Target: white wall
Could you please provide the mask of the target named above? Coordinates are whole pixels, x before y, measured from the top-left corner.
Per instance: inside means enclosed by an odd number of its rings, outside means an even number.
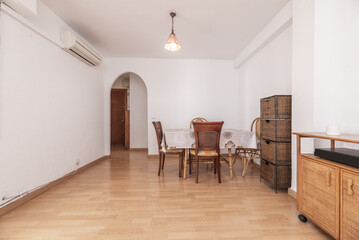
[[[104,155],[104,130],[103,91],[102,74],[99,69],[89,67],[61,49],[56,45],[34,32],[21,23],[2,11],[1,15],[0,79],[0,199],[5,196],[10,197],[39,186],[62,176],[76,169],[76,159],[81,160],[80,167]],[[50,24],[46,27],[57,33],[66,24],[59,19],[40,2],[39,16],[47,15],[46,21],[41,24]],[[39,26],[43,33],[47,33],[46,28],[42,28],[30,19],[29,23]]]
[[[148,136],[147,99],[147,89],[145,84],[141,78],[137,75],[133,73],[130,73],[130,148],[148,148]]]
[[[292,132],[309,132],[313,131],[313,102],[314,92],[313,88],[314,66],[314,0],[293,0],[293,20],[292,71]],[[293,134],[292,139],[292,184],[291,189],[296,190],[297,163],[296,158],[296,138]],[[313,141],[304,139],[302,141],[302,152],[313,152]]]
[[[359,1],[355,0],[315,0],[315,38],[314,89],[315,93],[314,98],[314,126],[316,131],[325,131],[325,126],[329,124],[338,124],[342,132],[359,134],[359,103],[358,99],[359,79],[359,30],[358,26],[359,20]]]
[[[211,120],[221,120],[225,121],[225,128],[231,128],[238,127],[239,103],[238,81],[236,81],[234,76],[233,61],[219,60],[161,59],[110,58],[105,60],[105,129],[106,153],[109,153],[110,147],[110,90],[113,83],[119,75],[125,72],[132,72],[138,74],[146,84],[148,97],[148,142],[149,154],[158,154],[157,150],[155,134],[151,121],[158,120],[162,121],[164,128],[188,128],[190,122],[194,117],[201,116]]]
[[[123,81],[125,79],[119,79],[121,78],[117,79],[114,83],[112,87],[114,89],[128,89],[128,87],[126,86],[124,86]]]
[[[359,128],[358,124],[359,118],[357,95],[359,71],[359,30],[356,25],[359,20],[359,2],[355,0],[293,0],[293,79],[292,83],[293,93],[293,131],[303,132],[314,131],[325,131],[326,124],[338,124],[342,131],[346,133],[359,133]],[[292,171],[293,175],[292,182],[292,189],[296,191],[296,142],[293,138]],[[304,140],[302,147],[302,152],[313,152],[313,141]],[[315,146],[323,145],[323,141],[316,141]],[[324,145],[329,147],[329,142],[325,140]],[[351,148],[356,146],[348,144]]]
[[[240,98],[240,106],[241,112],[239,120],[241,129],[249,129],[253,119],[260,116],[260,98],[278,94],[285,95],[291,95],[291,70],[292,30],[291,26],[289,26],[246,62],[237,69],[237,78],[240,84],[239,88]]]

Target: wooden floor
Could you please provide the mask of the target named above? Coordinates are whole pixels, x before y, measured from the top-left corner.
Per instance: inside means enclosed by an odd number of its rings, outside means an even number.
[[[260,182],[258,170],[250,167],[246,177],[240,177],[242,166],[238,161],[235,166],[235,177],[230,180],[228,166],[222,165],[222,184],[218,184],[215,175],[203,164],[200,169],[200,183],[195,184],[194,175],[185,180],[178,178],[178,162],[176,157],[166,159],[164,176],[157,177],[158,159],[153,157],[148,157],[145,151],[127,151],[119,150],[113,152],[113,157],[102,162],[77,175],[0,218],[0,239],[53,240],[113,240],[124,239],[128,240],[139,239],[159,240],[164,239],[223,239],[300,240],[332,239],[311,223],[302,223],[298,220],[295,202],[285,191],[277,194],[265,184]]]

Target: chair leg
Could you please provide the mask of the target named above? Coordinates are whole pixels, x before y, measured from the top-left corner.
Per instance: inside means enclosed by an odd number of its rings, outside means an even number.
[[[163,154],[162,167],[162,171],[164,168],[165,160],[165,156],[167,155]]]
[[[192,172],[192,156],[190,156],[189,159],[189,173],[191,176]]]
[[[185,170],[184,165],[185,164],[187,164],[187,159],[185,159],[185,151],[183,151],[182,158],[182,166],[181,164],[182,168],[183,171],[181,173],[182,177],[184,177],[183,175],[184,173],[184,168]]]
[[[220,156],[218,156],[217,161],[217,170],[218,174],[217,172],[218,178],[218,182],[221,183],[220,167],[221,163],[220,162]]]
[[[233,165],[236,161],[239,154],[239,152],[238,148],[235,149],[234,158],[232,163]]]
[[[253,162],[255,157],[255,154],[251,153],[245,158],[244,164],[244,168],[242,173],[242,177],[244,177],[248,168],[248,166],[251,161]]]
[[[196,157],[196,183],[198,183],[199,173],[199,160],[197,155]]]
[[[214,157],[213,162],[214,174],[216,174],[216,161]]]
[[[159,163],[158,176],[160,176],[161,167],[162,157],[162,153],[160,153],[159,156]]]
[[[183,155],[181,154],[179,154],[179,178],[181,178],[182,166],[183,159]]]
[[[248,158],[246,156],[242,159],[245,160],[243,162],[243,166],[242,177],[244,177],[247,170],[248,164]]]

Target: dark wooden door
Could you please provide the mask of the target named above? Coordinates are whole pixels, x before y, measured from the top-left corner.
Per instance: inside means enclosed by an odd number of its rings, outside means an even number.
[[[111,144],[118,144],[125,145],[125,115],[127,108],[127,90],[125,89],[112,89],[111,92]]]

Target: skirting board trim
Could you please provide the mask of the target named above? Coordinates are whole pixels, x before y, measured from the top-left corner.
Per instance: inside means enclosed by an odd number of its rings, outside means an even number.
[[[148,148],[130,148],[130,151],[143,151],[148,150]]]
[[[257,164],[257,163],[253,161],[253,165],[255,169],[260,170],[260,164]]]
[[[102,161],[102,160],[109,159],[109,155],[106,155],[83,166],[76,171],[76,173],[70,175],[66,175],[53,181],[46,185],[36,190],[13,202],[8,204],[1,208],[0,209],[0,217],[20,206],[25,203],[45,192],[50,189],[77,174]]]
[[[289,195],[295,199],[297,199],[297,192],[291,189],[288,189],[288,195]]]

